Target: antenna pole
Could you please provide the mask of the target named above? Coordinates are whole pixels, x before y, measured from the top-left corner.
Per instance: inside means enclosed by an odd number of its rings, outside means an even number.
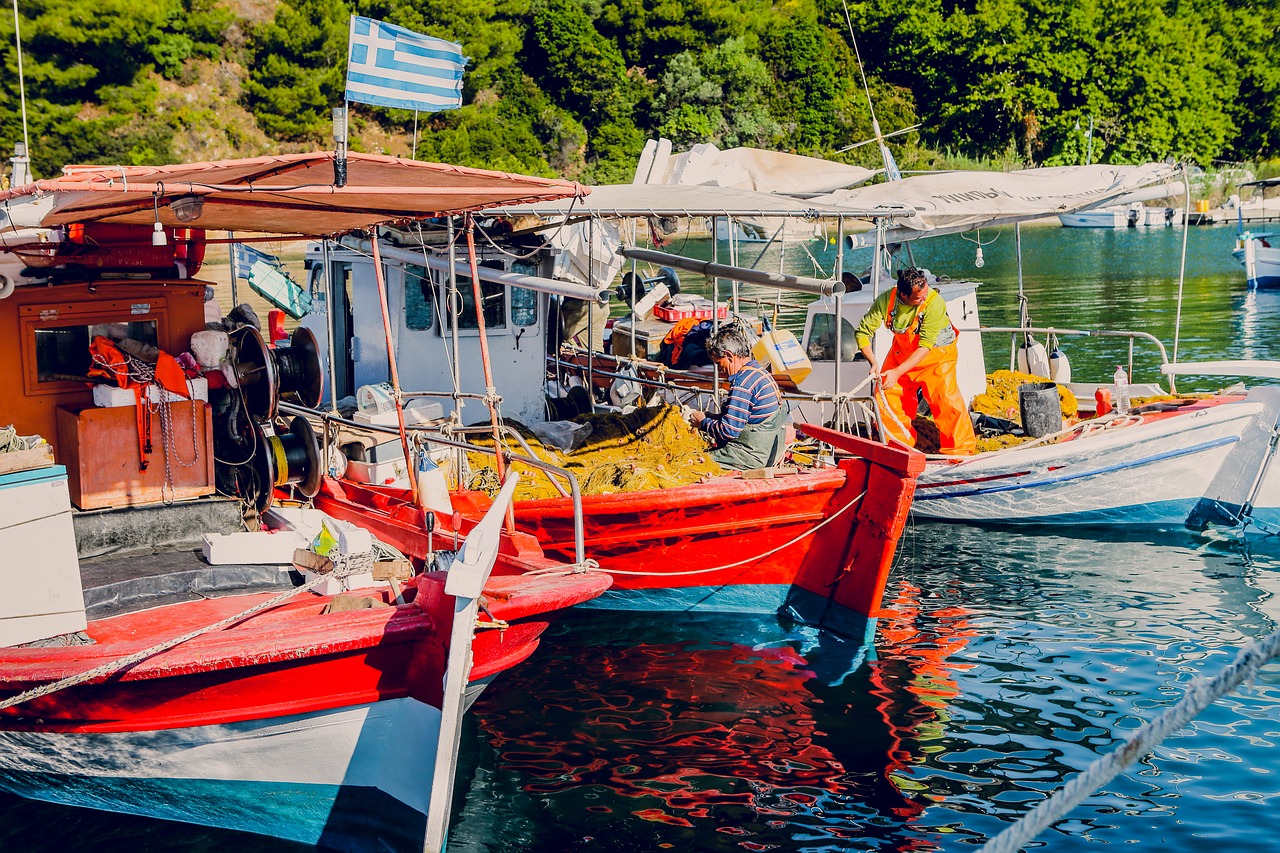
[[[21,45],[19,16],[17,0],[13,0],[13,5],[15,24],[15,43],[16,47],[23,130],[23,141],[27,151],[30,152],[25,91],[25,87],[22,52]]]
[[[885,169],[885,176],[888,181],[901,180],[901,174],[893,157],[887,146],[876,116],[857,42],[846,0],[842,0],[843,7],[863,86],[869,109],[874,137],[881,154]]]

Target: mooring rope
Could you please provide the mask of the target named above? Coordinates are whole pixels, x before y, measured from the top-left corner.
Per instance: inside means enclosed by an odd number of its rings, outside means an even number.
[[[209,625],[170,639],[151,647],[100,665],[92,669],[32,688],[24,692],[0,701],[0,711],[97,678],[109,675],[190,640],[248,618],[262,611],[276,606],[299,593],[310,590],[329,579],[336,577],[340,578],[358,571],[367,566],[367,561],[362,562],[359,558],[366,555],[356,554],[351,560],[337,562],[332,573],[318,574],[312,579],[301,585],[234,615]]]
[[[1214,679],[1197,678],[1191,683],[1182,699],[1158,717],[1129,734],[1121,748],[1100,758],[1056,793],[984,845],[979,853],[1014,853],[1024,847],[1045,829],[1066,816],[1068,812],[1171,734],[1186,725],[1207,706],[1245,681],[1253,678],[1261,667],[1280,654],[1280,630],[1266,638],[1254,642],[1240,651],[1233,662]]]

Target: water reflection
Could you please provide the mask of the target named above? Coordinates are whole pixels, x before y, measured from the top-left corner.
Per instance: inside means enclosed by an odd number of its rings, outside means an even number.
[[[470,749],[501,789],[472,790],[450,849],[483,850],[493,821],[520,826],[523,840],[502,850],[763,850],[960,850],[994,835],[1115,746],[1122,735],[1177,701],[1195,676],[1216,674],[1248,640],[1270,633],[1280,621],[1278,558],[1190,535],[1156,534],[1146,540],[1065,533],[1036,535],[954,525],[917,524],[907,533],[872,650],[758,617],[727,616],[699,619],[592,614],[570,617],[535,659],[479,701]],[[1079,808],[1047,838],[1056,848],[1099,843],[1149,843],[1157,831],[1165,846],[1191,851],[1221,832],[1242,848],[1269,849],[1261,808],[1280,795],[1273,748],[1280,736],[1280,672],[1273,665],[1246,691],[1224,699]]]

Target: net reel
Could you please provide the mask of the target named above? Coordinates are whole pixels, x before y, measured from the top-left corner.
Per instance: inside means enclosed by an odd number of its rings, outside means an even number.
[[[232,334],[235,345],[234,367],[237,383],[243,394],[248,412],[255,420],[270,420],[276,417],[279,401],[283,397],[308,408],[316,408],[322,399],[323,381],[319,350],[314,333],[304,327],[297,328],[291,337],[289,346],[272,349],[267,346],[260,332],[252,326],[245,326]]]
[[[313,498],[318,491],[324,471],[321,465],[318,440],[313,428],[305,418],[296,415],[289,423],[288,430],[278,432],[267,423],[257,424],[258,450],[253,461],[256,484],[255,494],[248,495],[260,514],[272,505],[274,489],[292,486],[305,498]]]
[[[655,285],[665,285],[668,291],[667,296],[674,296],[680,292],[680,284],[678,274],[672,267],[660,267],[656,276],[648,278],[644,278],[634,272],[625,273],[615,291],[618,297],[630,308],[645,297]]]

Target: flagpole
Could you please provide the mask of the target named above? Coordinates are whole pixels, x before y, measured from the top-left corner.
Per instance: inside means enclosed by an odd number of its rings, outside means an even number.
[[[419,112],[416,108],[414,111],[414,125],[413,138],[412,153],[411,157],[416,160],[416,150],[418,142],[418,132]]]
[[[239,304],[238,299],[236,260],[236,243],[231,241],[228,245],[229,250],[231,299],[233,308]],[[233,231],[229,231],[227,236],[233,240],[235,236]]]

